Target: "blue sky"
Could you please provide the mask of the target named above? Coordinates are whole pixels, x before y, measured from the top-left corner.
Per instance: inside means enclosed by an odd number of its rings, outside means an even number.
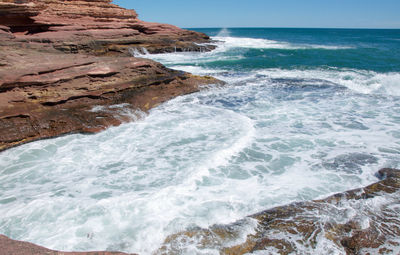
[[[146,21],[167,23],[187,28],[194,27],[299,27],[348,28],[400,28],[400,0],[273,0],[250,0],[244,1],[224,0],[115,0],[113,2],[125,8],[134,9],[139,13],[139,18]]]

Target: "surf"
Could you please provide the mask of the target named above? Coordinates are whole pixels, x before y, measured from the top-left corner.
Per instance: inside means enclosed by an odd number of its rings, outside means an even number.
[[[339,192],[368,185],[378,180],[374,173],[381,167],[400,168],[399,95],[400,72],[383,56],[369,68],[349,68],[340,64],[328,66],[309,58],[309,54],[329,58],[328,63],[337,63],[337,53],[357,65],[359,58],[353,58],[353,54],[364,55],[365,49],[343,42],[327,44],[316,37],[312,42],[293,38],[292,31],[262,30],[212,29],[217,50],[204,53],[177,53],[152,55],[142,51],[131,51],[134,55],[160,61],[171,68],[203,75],[211,75],[227,82],[225,86],[204,88],[200,92],[176,98],[153,109],[147,114],[129,111],[122,105],[113,106],[120,112],[137,120],[94,135],[72,135],[26,144],[0,153],[1,218],[0,231],[8,236],[61,250],[117,250],[150,255],[159,248],[168,236],[190,229],[207,228],[215,224],[229,224],[269,208],[320,198]],[[328,248],[340,254],[340,250],[327,239],[321,239],[317,250]],[[239,228],[242,238],[256,229],[253,221]],[[204,253],[217,251],[201,250],[182,243],[182,250]],[[358,214],[360,209],[344,204],[353,213]],[[303,36],[308,38],[310,31],[303,32]],[[384,204],[388,201],[374,201]]]

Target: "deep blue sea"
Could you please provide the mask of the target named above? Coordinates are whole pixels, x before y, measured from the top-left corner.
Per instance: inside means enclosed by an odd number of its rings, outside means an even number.
[[[226,82],[225,86],[207,86],[200,92],[176,98],[153,109],[148,114],[127,111],[122,104],[118,106],[122,115],[130,115],[136,122],[127,123],[95,135],[72,135],[31,143],[0,153],[0,233],[18,239],[34,242],[50,248],[65,250],[117,250],[151,255],[169,235],[195,227],[208,227],[214,224],[228,224],[265,209],[294,202],[322,198],[335,193],[364,186],[377,181],[375,174],[382,167],[400,168],[400,30],[241,28],[196,29],[210,35],[217,48],[210,52],[179,52],[159,55],[141,54],[136,51],[137,56],[154,59],[172,68],[202,75],[211,75]],[[299,245],[299,254],[345,254],[345,250],[322,235],[317,250]],[[362,206],[357,208],[348,205],[343,211],[343,215],[325,215],[326,219],[344,222],[357,219],[368,225],[368,216],[363,214]],[[215,250],[204,250],[192,244],[182,243],[182,254],[220,254]],[[380,201],[366,206],[378,208],[391,201]],[[255,226],[243,226],[243,235],[250,233]]]

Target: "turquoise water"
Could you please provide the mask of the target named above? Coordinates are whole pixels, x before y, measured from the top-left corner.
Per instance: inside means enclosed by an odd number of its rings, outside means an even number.
[[[213,224],[227,224],[268,208],[293,202],[324,197],[334,193],[367,185],[377,180],[374,173],[382,167],[400,167],[400,30],[276,29],[197,29],[212,36],[217,49],[206,53],[193,53],[189,52],[141,56],[159,61],[172,68],[203,75],[211,75],[227,82],[223,87],[205,87],[201,92],[176,98],[154,109],[148,114],[127,111],[124,105],[119,105],[121,115],[129,115],[138,121],[124,124],[95,135],[73,135],[31,143],[0,153],[0,233],[19,239],[34,242],[50,248],[65,250],[118,250],[149,255],[160,246],[167,236],[197,226],[206,228]],[[303,251],[304,254],[321,254],[334,250],[336,254],[346,254],[340,247],[321,236],[323,245],[316,251]],[[182,243],[182,254],[218,254],[217,251],[199,249]],[[350,208],[339,221],[348,221],[360,214],[356,209]],[[243,234],[251,232],[254,225],[243,226]],[[97,106],[96,111],[108,110]]]
[[[235,28],[229,30],[227,35],[236,38],[254,38],[268,40],[259,44],[265,43],[266,47],[241,48],[237,48],[231,53],[242,55],[244,58],[239,61],[223,63],[223,61],[209,64],[214,67],[223,66],[227,68],[237,68],[248,70],[263,68],[306,69],[319,67],[320,68],[347,68],[376,71],[377,72],[400,72],[400,30],[332,29],[293,29],[265,28]],[[217,36],[221,29],[196,29],[197,31],[205,33],[211,36]]]

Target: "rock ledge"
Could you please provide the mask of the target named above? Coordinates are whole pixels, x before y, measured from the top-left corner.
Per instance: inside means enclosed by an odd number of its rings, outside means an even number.
[[[92,133],[136,119],[134,112],[138,110],[146,112],[153,107],[174,97],[198,91],[200,85],[222,83],[214,78],[196,76],[186,73],[169,69],[160,64],[150,60],[132,57],[129,51],[145,49],[152,53],[189,50],[194,51],[210,50],[213,46],[206,46],[210,39],[204,34],[181,29],[171,25],[145,22],[138,19],[135,11],[124,9],[105,0],[0,0],[0,151],[23,143],[70,133]]]

